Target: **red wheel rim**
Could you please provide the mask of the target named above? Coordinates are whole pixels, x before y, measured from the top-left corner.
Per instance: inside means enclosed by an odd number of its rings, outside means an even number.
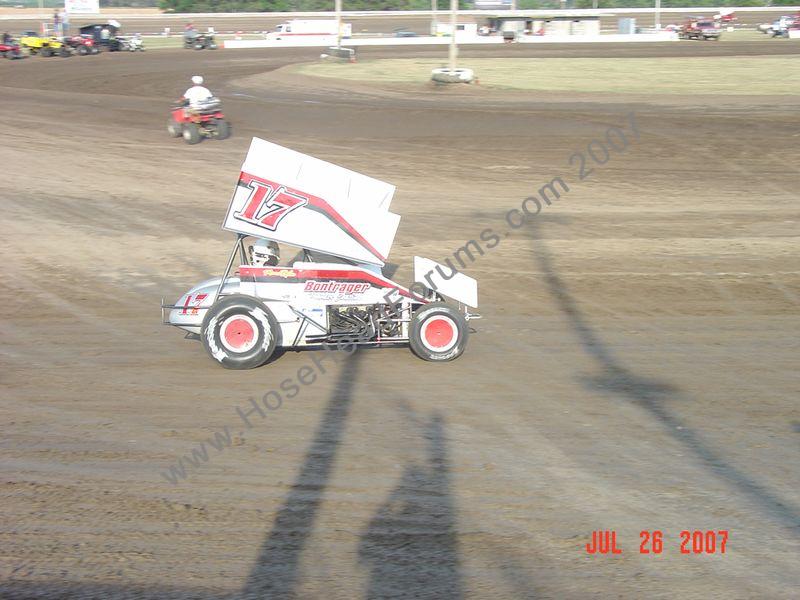
[[[221,340],[227,349],[237,352],[244,352],[250,349],[254,346],[257,336],[256,325],[249,317],[242,315],[235,315],[225,320],[222,325],[220,331]]]
[[[423,342],[426,347],[434,351],[441,352],[449,349],[456,343],[457,337],[457,331],[456,326],[452,319],[441,315],[437,315],[427,320],[422,327],[421,336]]]

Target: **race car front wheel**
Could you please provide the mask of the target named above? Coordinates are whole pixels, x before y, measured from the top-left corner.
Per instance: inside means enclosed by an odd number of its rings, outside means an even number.
[[[202,323],[201,336],[204,347],[210,356],[224,367],[230,369],[251,369],[262,365],[269,360],[279,342],[280,328],[272,312],[265,305],[251,297],[242,295],[233,295],[222,298],[209,309]]]
[[[433,302],[420,307],[414,314],[410,324],[409,339],[411,350],[419,357],[425,360],[437,362],[453,360],[461,355],[465,349],[469,333],[467,322],[463,314],[456,308],[448,304],[440,302]]]

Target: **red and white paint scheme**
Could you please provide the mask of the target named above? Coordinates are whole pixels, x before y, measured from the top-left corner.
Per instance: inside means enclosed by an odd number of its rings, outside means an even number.
[[[388,211],[395,186],[255,138],[243,165],[222,226],[237,236],[223,277],[206,280],[186,292],[175,304],[163,304],[165,322],[200,337],[209,355],[226,368],[252,368],[267,362],[276,348],[340,345],[344,342],[360,345],[409,344],[416,354],[429,361],[447,361],[462,354],[469,332],[466,322],[479,316],[468,311],[477,307],[477,281],[421,256],[414,259],[415,282],[407,288],[394,282],[382,273],[400,218]],[[252,258],[253,238],[280,243],[285,254],[292,245],[301,257],[285,265],[265,265]]]

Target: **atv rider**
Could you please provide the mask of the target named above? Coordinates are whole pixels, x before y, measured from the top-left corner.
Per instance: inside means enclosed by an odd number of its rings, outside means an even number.
[[[259,239],[250,248],[251,265],[259,267],[276,266],[280,260],[280,251],[277,242],[271,240]]]
[[[181,100],[188,104],[190,109],[196,110],[200,108],[202,102],[214,97],[210,90],[202,86],[204,80],[202,76],[196,75],[191,78],[191,80],[194,85],[185,92]]]

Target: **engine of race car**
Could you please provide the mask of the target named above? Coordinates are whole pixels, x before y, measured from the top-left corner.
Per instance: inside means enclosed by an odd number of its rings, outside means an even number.
[[[331,337],[358,337],[362,339],[371,339],[378,334],[382,337],[392,337],[400,334],[400,322],[391,316],[388,307],[384,305],[376,304],[374,305],[334,305],[328,307],[328,316],[329,330]]]

